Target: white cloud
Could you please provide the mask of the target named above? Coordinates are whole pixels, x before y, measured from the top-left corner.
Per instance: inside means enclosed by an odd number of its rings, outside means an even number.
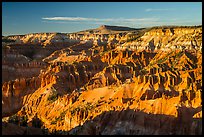
[[[43,20],[42,22],[47,23],[53,23],[64,24],[69,22],[61,21],[47,21]]]
[[[127,26],[132,27],[146,27],[151,26],[168,25],[176,25],[185,24],[189,24],[192,22],[184,19],[179,19],[175,18],[171,19],[165,19],[156,17],[148,18],[94,18],[76,17],[43,17],[42,20],[42,22],[47,23],[64,24],[68,23],[87,24],[96,24],[100,25],[104,24],[113,25]],[[155,10],[159,11],[160,10],[171,10],[169,9],[149,9],[146,11],[151,11]]]
[[[110,25],[114,25],[133,27],[142,26],[150,24],[158,24],[156,23],[160,21],[160,19],[155,17],[147,18],[114,18],[94,18],[76,17],[43,17],[42,20],[42,22],[47,23],[63,24],[68,23],[72,23],[77,24],[75,23],[86,24],[91,24],[104,25],[102,24]]]
[[[97,18],[92,18],[76,17],[44,17],[41,19],[51,21],[87,21],[102,22],[137,22],[152,21],[156,21],[160,19],[156,18],[107,18],[103,19]]]
[[[45,17],[41,19],[46,20],[54,20],[57,21],[55,20],[60,21],[84,21],[92,19],[90,18],[76,17]]]
[[[156,9],[148,8],[150,9],[145,9],[146,12],[157,11],[169,11],[173,9]]]
[[[62,21],[113,21],[113,19],[105,19],[91,18],[77,17],[45,17],[41,19],[45,20],[49,20]]]

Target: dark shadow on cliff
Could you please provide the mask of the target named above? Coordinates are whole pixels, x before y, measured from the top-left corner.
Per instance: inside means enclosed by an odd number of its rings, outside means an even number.
[[[111,134],[114,135],[150,135],[154,134],[163,135],[177,135],[175,134],[181,135],[179,134],[184,135],[193,134],[198,135],[202,134],[202,119],[199,119],[193,118],[193,115],[199,111],[201,111],[201,108],[199,108],[195,109],[191,108],[182,107],[178,109],[180,114],[176,119],[176,117],[160,114],[148,114],[144,112],[131,110],[115,111],[104,112],[100,115],[93,119],[93,120],[85,122],[83,125],[75,128],[70,131],[70,134],[83,134],[94,135],[98,134],[107,135]]]
[[[93,119],[87,121],[82,125],[76,127],[67,132],[65,131],[57,131],[51,134],[64,135],[101,135],[201,135],[202,133],[202,118],[193,118],[193,115],[201,111],[203,107],[193,108],[188,108],[184,106],[178,108],[178,117],[171,116],[162,114],[153,114],[149,113],[149,114],[142,111],[129,109],[120,111],[113,111],[104,112]]]
[[[36,59],[35,56],[36,55],[40,53],[42,57],[39,59],[42,59],[46,57],[52,53],[57,50],[60,50],[66,47],[72,46],[73,45],[78,43],[71,43],[67,42],[69,43],[64,43],[50,44],[45,47],[41,43],[37,44],[16,44],[8,45],[12,48],[10,49],[13,49],[19,53],[28,57],[32,59]]]
[[[192,108],[193,107],[188,108],[184,106],[177,107],[178,117],[171,116],[162,114],[156,114],[146,113],[141,110],[136,110],[130,109],[119,111],[114,111],[114,110],[102,112],[102,113],[91,120],[87,120],[83,125],[80,125],[74,128],[69,131],[65,131],[55,130],[49,133],[48,129],[44,128],[41,120],[36,117],[31,121],[31,125],[22,121],[20,122],[18,121],[10,122],[16,125],[6,124],[4,123],[2,127],[4,133],[7,134],[11,127],[15,127],[20,130],[11,133],[14,134],[24,134],[29,135],[38,133],[45,135],[202,135],[202,118],[193,118],[194,115],[199,112],[202,111],[202,107]]]

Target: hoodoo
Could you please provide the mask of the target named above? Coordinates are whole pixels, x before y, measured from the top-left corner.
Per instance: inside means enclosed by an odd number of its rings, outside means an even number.
[[[72,33],[37,33],[22,35],[15,35],[2,37],[2,119],[2,134],[53,134],[68,135],[72,134],[79,135],[83,134],[90,135],[170,135],[202,135],[202,34],[202,26],[191,26],[187,27],[177,26],[168,26],[137,29],[119,26],[113,26],[103,25],[98,28]]]

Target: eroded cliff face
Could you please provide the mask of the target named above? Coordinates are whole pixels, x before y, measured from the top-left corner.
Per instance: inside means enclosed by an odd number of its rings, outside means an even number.
[[[95,44],[100,45],[109,43],[110,44],[116,42],[120,40],[121,36],[126,35],[124,34],[98,34],[82,33],[84,34],[76,33],[67,34],[57,33],[37,33],[35,34],[31,34],[12,36],[8,36],[7,39],[14,41],[16,41],[11,44],[38,44],[44,46],[44,47],[54,45],[61,45],[65,46],[71,43],[78,43],[82,41],[87,42],[92,42]]]
[[[39,75],[40,74],[40,70],[46,67],[47,64],[44,62],[40,60],[33,60],[30,58],[26,56],[21,54],[17,51],[16,50],[11,48],[12,47],[7,46],[2,49],[2,82],[7,82],[11,80],[14,80],[18,78],[26,78],[35,77]]]
[[[154,29],[154,28],[148,31],[142,32],[141,36],[140,37],[140,32],[138,35],[134,35],[132,34],[126,35],[129,42],[127,42],[117,47],[120,49],[140,50],[145,50],[156,51],[160,50],[165,51],[169,51],[178,49],[182,50],[186,49],[191,50],[198,50],[202,51],[202,28],[193,28],[189,27],[191,28],[160,28]]]
[[[2,117],[8,117],[11,119],[13,114],[18,122],[22,123],[22,118],[26,117],[25,124],[32,127],[36,122],[39,128],[48,129],[49,133],[62,134],[128,134],[144,135],[155,134],[163,135],[174,134],[202,134],[202,97],[201,99],[202,88],[202,27],[195,27],[183,28],[176,27],[174,28],[155,28],[148,30],[126,33],[121,36],[120,34],[112,34],[108,35],[96,34],[88,35],[70,34],[68,37],[79,41],[79,42],[54,51],[54,47],[51,46],[53,52],[41,59],[34,61],[20,53],[10,52],[13,46],[7,47],[3,53],[3,76],[5,77],[2,84]],[[25,43],[37,37],[42,37],[41,40],[50,38],[47,33],[42,36],[38,34],[21,37]],[[99,42],[94,42],[100,38],[100,40],[104,38],[107,43]],[[54,36],[61,34],[56,34],[51,36],[55,38],[54,45],[57,39],[61,38]],[[16,72],[15,76],[7,78],[6,77],[13,73]]]

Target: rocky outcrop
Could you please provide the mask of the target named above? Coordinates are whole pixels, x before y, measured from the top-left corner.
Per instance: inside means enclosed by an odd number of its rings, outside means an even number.
[[[40,87],[41,80],[39,78],[33,77],[34,78],[29,78],[27,79],[23,78],[17,79],[14,81],[4,82],[2,86],[2,117],[8,116],[15,113],[24,105],[25,105],[22,97],[26,96],[26,97],[30,94],[31,94]]]

